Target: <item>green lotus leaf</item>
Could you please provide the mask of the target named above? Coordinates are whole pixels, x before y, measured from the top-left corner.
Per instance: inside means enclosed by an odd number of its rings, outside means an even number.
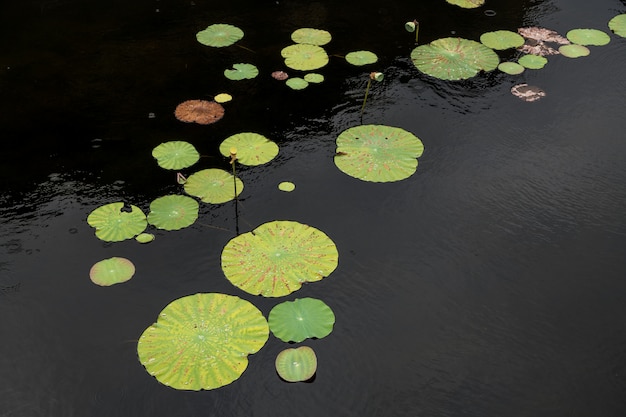
[[[288,181],[284,181],[278,184],[278,186],[279,190],[286,192],[290,192],[294,190],[295,190],[296,187],[294,183]]]
[[[319,46],[307,44],[296,44],[285,47],[281,51],[282,58],[285,58],[285,65],[290,68],[298,70],[307,71],[318,69],[328,64],[329,58],[325,50]]]
[[[314,375],[317,368],[317,359],[315,353],[312,348],[305,346],[300,346],[302,347],[285,349],[278,354],[275,362],[275,366],[278,374],[282,379],[288,382],[300,382],[310,380]]]
[[[322,74],[314,73],[309,73],[304,76],[304,80],[308,82],[309,83],[320,83],[324,81],[324,77]]]
[[[121,241],[132,238],[144,231],[147,226],[147,220],[145,215],[139,207],[130,204],[129,211],[125,210],[123,201],[104,205],[97,208],[90,213],[87,218],[88,224],[96,229],[95,233],[98,238],[104,241],[111,242]]]
[[[226,157],[230,157],[230,149],[234,146],[237,150],[237,161],[243,165],[254,166],[264,164],[274,159],[279,152],[279,148],[277,144],[266,137],[256,133],[247,132],[232,135],[227,138],[220,144],[219,149],[220,153]]]
[[[590,49],[582,45],[576,44],[569,44],[567,45],[561,45],[559,48],[559,52],[564,56],[570,58],[576,58],[590,55]]]
[[[242,192],[244,185],[242,181],[236,177],[233,181],[233,175],[223,170],[215,168],[211,168],[196,172],[188,177],[184,185],[184,189],[187,194],[198,197],[204,202],[214,204],[218,204],[233,200],[236,197],[234,191],[236,186],[237,196]]]
[[[170,195],[157,198],[150,203],[150,211],[147,217],[148,223],[159,229],[168,230],[178,230],[189,226],[195,222],[198,217],[199,205],[197,201],[189,197],[181,195]]]
[[[320,300],[312,298],[303,298],[284,302],[273,307],[268,316],[268,323],[271,331],[277,338],[285,342],[300,342],[308,338],[316,338],[320,339],[325,337],[331,333],[335,322],[335,316],[330,307]]]
[[[523,56],[518,59],[518,63],[522,66],[529,69],[541,69],[546,65],[548,61],[546,57],[530,54],[528,54]]]
[[[145,243],[149,243],[155,240],[155,235],[150,233],[144,233],[141,233],[135,237],[135,240],[140,243],[145,244]]]
[[[96,263],[91,267],[89,275],[92,282],[101,286],[110,286],[119,283],[125,282],[131,279],[135,272],[135,266],[130,260],[120,257],[107,258]]]
[[[617,35],[622,37],[626,37],[626,14],[621,14],[616,16],[615,16],[608,21],[608,26],[611,31]]]
[[[498,65],[498,69],[503,72],[512,75],[517,75],[522,73],[525,69],[523,66],[517,63],[513,62],[503,62]]]
[[[347,129],[338,136],[336,142],[337,146],[334,161],[337,167],[346,174],[365,181],[376,182],[392,182],[408,178],[416,171],[418,163],[417,158],[422,155],[424,147],[420,139],[411,133],[400,128],[381,125],[362,125]]]
[[[490,48],[497,50],[502,50],[519,47],[523,45],[525,41],[523,37],[518,33],[506,30],[499,30],[497,31],[483,33],[480,37],[480,42]]]
[[[567,32],[566,36],[569,41],[573,43],[586,46],[590,45],[595,46],[602,46],[607,44],[610,42],[610,38],[608,34],[602,31],[595,29],[574,29]]]
[[[429,44],[417,46],[411,53],[411,58],[417,69],[426,74],[444,80],[458,80],[471,78],[481,71],[491,71],[498,67],[499,57],[493,50],[478,42],[466,39],[449,37],[435,40]]]
[[[290,87],[291,89],[296,90],[301,90],[309,86],[309,82],[299,77],[293,77],[286,80],[286,85]]]
[[[326,44],[330,42],[332,38],[331,34],[327,31],[318,29],[308,28],[301,28],[296,30],[291,34],[291,38],[295,43],[300,44],[308,44],[321,46]]]
[[[481,6],[485,3],[485,0],[446,0],[447,3],[454,5],[456,5],[463,8],[477,8]]]
[[[269,336],[268,324],[261,312],[249,302],[238,297],[216,293],[199,293],[174,300],[161,311],[156,322],[146,329],[140,337],[137,346],[137,351],[140,361],[147,371],[161,383],[179,390],[211,390],[230,384],[242,375],[248,364],[248,355],[258,352],[265,344]]]
[[[293,221],[273,221],[259,226],[251,232],[242,234],[230,240],[222,251],[221,260],[222,269],[227,279],[235,286],[251,294],[269,297],[281,297],[300,289],[303,283],[319,281],[334,271],[338,264],[338,253],[334,242],[323,232],[313,227]]]
[[[162,143],[155,147],[152,152],[152,156],[156,159],[159,166],[165,169],[173,170],[177,170],[189,167],[196,163],[199,160],[200,156],[194,146],[187,142],[183,141],[170,141],[168,142]]]
[[[346,61],[351,64],[357,66],[361,66],[374,63],[378,61],[377,55],[372,52],[364,50],[359,51],[355,51],[347,53],[345,56]]]
[[[244,32],[239,28],[235,26],[227,24],[214,24],[209,26],[205,29],[196,34],[197,41],[204,45],[215,47],[225,47],[233,44],[244,37]]]
[[[231,80],[235,80],[252,79],[256,77],[259,73],[257,67],[251,64],[243,63],[233,64],[233,69],[228,69],[224,71],[225,77]]]

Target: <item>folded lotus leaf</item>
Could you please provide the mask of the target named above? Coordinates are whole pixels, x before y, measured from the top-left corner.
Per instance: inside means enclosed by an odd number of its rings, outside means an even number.
[[[111,242],[121,241],[133,238],[140,233],[144,231],[147,226],[147,220],[145,215],[139,207],[130,204],[127,211],[124,207],[126,205],[122,202],[117,202],[104,205],[97,208],[90,213],[87,218],[88,224],[96,229],[95,233],[98,238],[104,241]]]
[[[362,50],[358,51],[349,52],[345,57],[346,61],[351,64],[357,66],[361,66],[374,63],[378,61],[377,55],[369,51]]]
[[[417,158],[422,155],[424,147],[420,139],[411,133],[400,128],[381,125],[362,125],[347,129],[338,136],[336,142],[337,146],[334,161],[337,167],[346,174],[365,181],[376,182],[390,182],[402,180],[411,176],[416,171],[418,163]]]
[[[291,38],[295,43],[302,44],[308,44],[321,46],[326,44],[330,42],[332,38],[331,34],[327,31],[318,29],[308,28],[301,28],[296,30],[291,34]]]
[[[230,149],[234,146],[237,150],[237,161],[243,165],[254,166],[264,164],[275,158],[279,151],[278,145],[261,134],[246,132],[232,135],[227,138],[220,144],[219,149],[220,153],[226,157],[230,157]]]
[[[498,69],[503,72],[512,75],[517,75],[522,73],[525,69],[523,66],[517,63],[513,62],[503,62],[498,65]]]
[[[566,36],[569,41],[575,44],[586,46],[590,45],[595,46],[602,46],[608,44],[610,41],[610,36],[606,33],[602,31],[595,29],[574,29],[567,32]]]
[[[215,47],[223,47],[232,45],[244,36],[244,32],[239,28],[235,26],[227,24],[214,24],[209,26],[205,29],[196,34],[197,41],[204,45]]]
[[[112,257],[98,262],[92,266],[89,273],[91,281],[100,286],[110,286],[116,284],[125,282],[131,279],[135,272],[135,265],[128,259],[120,257]]]
[[[258,75],[259,71],[257,67],[251,64],[243,63],[233,64],[233,69],[228,69],[224,71],[225,77],[231,80],[235,80],[252,79]]]
[[[446,0],[447,3],[454,5],[456,5],[463,8],[477,8],[481,6],[485,3],[485,0]]]
[[[524,38],[520,35],[518,33],[506,30],[500,30],[496,31],[483,33],[480,37],[480,42],[486,46],[493,49],[498,50],[503,50],[511,48],[516,48],[522,46],[524,43]]]
[[[335,315],[329,306],[319,299],[309,298],[303,298],[281,303],[273,307],[268,316],[268,323],[271,331],[277,338],[285,342],[300,342],[308,338],[315,338],[320,339],[325,337],[332,332],[333,326],[335,322]]]
[[[285,47],[281,51],[282,58],[285,58],[285,65],[290,68],[298,70],[307,71],[318,69],[328,64],[329,58],[325,50],[319,46],[307,44],[296,44]]]
[[[309,380],[313,377],[317,369],[317,359],[314,350],[307,346],[302,346],[298,348],[291,348],[281,351],[278,355],[275,362],[275,367],[279,376],[284,380],[288,382],[300,382]]]
[[[178,230],[189,226],[195,222],[198,217],[199,205],[197,201],[189,197],[181,195],[168,195],[153,200],[150,204],[150,211],[147,217],[148,223],[154,225],[156,228],[166,230]]]
[[[165,169],[173,170],[177,170],[189,167],[196,163],[199,160],[200,156],[194,146],[187,142],[183,141],[168,141],[160,144],[153,149],[152,156],[156,159],[159,166]]]
[[[546,57],[530,54],[526,54],[528,55],[524,55],[518,59],[518,63],[522,66],[529,69],[541,69],[546,65],[548,61]]]
[[[313,227],[293,221],[273,221],[259,226],[251,232],[244,233],[230,240],[223,249],[221,257],[221,265],[226,278],[235,286],[251,294],[269,297],[281,297],[300,289],[303,283],[319,281],[334,271],[338,264],[338,253],[334,242],[323,232]]]
[[[561,45],[559,48],[559,52],[564,56],[570,58],[576,58],[590,55],[590,50],[586,46],[575,44],[569,44],[567,45]]]
[[[242,181],[236,177],[233,181],[233,175],[223,170],[215,168],[211,168],[196,172],[188,177],[184,185],[184,189],[187,194],[200,198],[203,202],[215,204],[219,204],[232,200],[242,192],[244,185]],[[236,186],[236,195],[234,193]]]
[[[417,46],[411,53],[411,58],[417,69],[426,74],[444,80],[458,80],[471,78],[481,71],[491,71],[498,67],[499,57],[493,50],[478,42],[466,39],[449,37],[438,39],[428,44]]]
[[[626,37],[626,14],[621,14],[616,16],[615,16],[608,21],[608,26],[611,31],[617,35],[622,37]]]
[[[258,352],[265,344],[269,336],[268,324],[261,312],[252,303],[235,296],[217,293],[199,293],[174,300],[161,311],[156,322],[147,328],[140,337],[137,346],[137,351],[140,361],[147,371],[161,383],[179,390],[210,390],[230,384],[242,375],[248,364],[248,355]]]

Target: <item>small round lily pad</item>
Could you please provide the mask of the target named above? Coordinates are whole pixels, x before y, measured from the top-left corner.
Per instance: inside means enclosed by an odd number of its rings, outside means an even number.
[[[226,157],[230,157],[230,149],[234,146],[237,150],[237,161],[243,165],[254,166],[265,164],[275,158],[279,152],[279,148],[277,144],[261,134],[249,132],[245,132],[232,135],[227,138],[220,144],[219,149],[220,153]]]
[[[544,67],[548,61],[546,57],[528,54],[523,56],[518,59],[518,63],[522,66],[528,69],[540,69]]]
[[[195,147],[189,143],[184,141],[168,141],[160,144],[153,149],[152,156],[157,160],[157,164],[164,169],[175,170],[186,168],[193,165],[199,160],[200,156]]]
[[[505,50],[511,48],[516,48],[524,44],[524,38],[518,33],[506,30],[500,30],[496,31],[483,33],[480,37],[480,42],[486,46],[493,49],[500,50]]]
[[[575,58],[587,56],[590,54],[590,50],[586,46],[575,44],[570,44],[566,45],[561,45],[559,48],[559,52],[564,56],[570,58]]]
[[[140,243],[145,244],[145,243],[149,243],[155,240],[155,235],[150,233],[144,233],[141,233],[135,237],[135,240]]]
[[[345,57],[346,61],[351,64],[357,66],[361,66],[374,63],[378,61],[377,55],[370,51],[362,50],[360,51],[349,52]]]
[[[481,6],[485,3],[485,0],[446,0],[447,3],[454,5],[456,5],[463,8],[477,8]]]
[[[595,46],[602,46],[608,44],[610,41],[610,36],[606,33],[602,31],[595,29],[574,29],[567,32],[566,36],[569,41],[573,43],[586,46],[590,45]]]
[[[301,28],[296,30],[291,34],[291,38],[295,43],[302,44],[308,44],[321,46],[326,44],[330,42],[332,38],[331,34],[325,30],[310,28]]]
[[[317,358],[313,349],[307,346],[302,346],[297,348],[291,348],[281,351],[278,355],[275,362],[275,367],[278,374],[282,379],[288,382],[301,382],[306,381],[312,378],[316,372],[317,368]]]
[[[498,69],[501,71],[510,75],[517,75],[522,73],[525,69],[523,66],[517,63],[513,62],[503,62],[498,65]]]
[[[244,36],[244,32],[239,28],[235,26],[227,24],[214,24],[209,26],[205,29],[196,34],[197,41],[204,45],[215,47],[224,47],[232,45]]]
[[[281,303],[273,307],[268,316],[268,323],[273,334],[279,339],[285,342],[300,342],[308,338],[315,338],[320,339],[325,337],[331,333],[335,322],[335,316],[330,307],[321,300],[307,297]]]
[[[320,83],[324,81],[324,77],[322,74],[314,73],[307,73],[309,74],[305,74],[304,79],[306,81],[309,83]]]
[[[279,190],[286,192],[289,192],[294,191],[296,187],[294,183],[287,181],[282,181],[284,182],[280,182],[278,186]]]
[[[309,82],[302,78],[298,77],[293,77],[286,80],[286,85],[292,89],[295,90],[301,90],[309,86]]]
[[[237,196],[242,192],[244,185],[242,181],[236,177],[233,181],[233,175],[228,172],[221,169],[213,168],[202,170],[190,175],[184,185],[184,189],[187,194],[198,197],[204,202],[214,204],[218,204],[230,201],[234,199],[235,195],[234,191],[236,186]]]
[[[116,284],[125,282],[131,279],[135,272],[135,266],[130,260],[122,257],[114,257],[102,260],[96,263],[91,267],[89,275],[92,282],[101,286],[110,286]]]
[[[221,94],[217,94],[214,98],[214,101],[218,103],[225,103],[231,101],[233,97],[229,94],[225,93],[219,93]]]
[[[245,63],[239,63],[233,65],[233,69],[228,69],[224,71],[225,77],[231,80],[253,79],[260,73],[257,67],[251,64]]]
[[[621,14],[615,16],[608,21],[608,26],[611,31],[617,35],[622,37],[626,37],[626,14]]]
[[[147,226],[147,221],[146,216],[139,207],[132,205],[127,206],[122,202],[115,202],[98,207],[89,214],[87,218],[88,224],[96,229],[95,233],[98,238],[104,241],[111,242],[115,242],[133,238],[140,233],[144,231]]]
[[[159,229],[166,230],[178,230],[190,226],[198,219],[199,205],[197,201],[187,196],[179,195],[168,195],[156,199],[150,203],[150,211],[147,217],[149,223]]]
[[[285,65],[290,68],[303,71],[309,71],[318,69],[328,64],[329,58],[325,50],[321,46],[306,44],[296,44],[285,47],[281,50],[281,54],[285,61]]]

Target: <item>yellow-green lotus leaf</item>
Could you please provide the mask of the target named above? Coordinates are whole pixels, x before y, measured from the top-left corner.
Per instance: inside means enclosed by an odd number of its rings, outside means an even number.
[[[115,242],[133,238],[137,235],[144,231],[147,226],[147,221],[146,216],[139,207],[132,205],[125,208],[124,202],[117,202],[104,205],[97,208],[90,213],[87,218],[88,224],[96,229],[95,233],[98,238],[104,241],[111,242]]]
[[[323,67],[329,62],[329,58],[325,50],[319,46],[307,44],[295,44],[286,47],[281,50],[281,54],[285,61],[285,65],[293,69],[304,71],[308,71],[318,69]]]
[[[232,135],[227,138],[220,144],[219,149],[220,153],[226,157],[230,157],[230,149],[233,147],[237,149],[237,162],[244,165],[253,166],[265,164],[273,159],[278,155],[279,149],[278,145],[266,137],[260,134],[249,132],[245,132]]]
[[[477,8],[481,6],[485,3],[485,0],[446,0],[447,3],[454,5],[456,5],[463,8]]]
[[[291,348],[281,351],[278,355],[275,362],[275,367],[278,374],[282,379],[288,382],[302,382],[311,379],[315,373],[317,368],[317,358],[313,349],[307,346],[303,346],[296,348]]]
[[[205,29],[196,34],[197,41],[204,45],[215,47],[224,47],[232,45],[244,36],[244,32],[239,28],[235,26],[227,24],[214,24],[209,26]]]
[[[224,203],[232,200],[242,192],[244,185],[242,181],[228,172],[217,168],[211,168],[199,171],[189,176],[184,184],[184,189],[187,194],[200,198],[204,202],[214,204]],[[236,196],[235,193],[235,186],[236,188]]]
[[[310,28],[301,28],[296,30],[291,34],[291,38],[295,43],[302,44],[308,44],[321,46],[326,44],[330,42],[332,38],[331,34],[327,31],[318,29]]]

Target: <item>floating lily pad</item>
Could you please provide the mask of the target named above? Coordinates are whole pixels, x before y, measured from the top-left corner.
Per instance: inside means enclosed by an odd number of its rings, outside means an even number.
[[[110,286],[116,284],[125,282],[131,279],[135,272],[135,266],[130,260],[120,257],[112,257],[98,262],[91,267],[89,275],[92,282],[101,286]]]
[[[235,197],[234,189],[236,184],[237,197],[242,191],[245,185],[238,177],[233,180],[233,176],[229,172],[215,168],[210,168],[195,173],[189,176],[184,185],[184,189],[187,194],[198,197],[204,202],[214,204],[218,204],[233,200]]]
[[[290,68],[298,70],[307,71],[318,69],[328,64],[329,58],[325,50],[319,46],[306,44],[296,44],[285,47],[281,51],[282,58],[285,58],[285,65]]]
[[[309,86],[309,82],[299,77],[294,77],[287,80],[286,81],[286,85],[292,89],[295,90],[301,90]]]
[[[522,46],[524,43],[524,38],[517,33],[511,31],[505,30],[500,30],[496,31],[484,33],[480,36],[480,42],[486,46],[493,49],[499,50],[503,50],[511,48],[516,48]]]
[[[570,44],[568,45],[561,45],[559,48],[559,52],[564,56],[571,58],[576,58],[590,55],[590,49],[582,45],[574,44]]]
[[[141,233],[135,237],[135,240],[140,243],[145,244],[145,243],[149,243],[155,240],[155,235],[150,233],[144,233]]]
[[[511,93],[517,97],[524,101],[531,102],[536,101],[547,95],[540,87],[529,85],[525,83],[515,85],[511,89]]]
[[[308,82],[309,83],[320,83],[324,81],[324,77],[322,74],[314,73],[309,73],[304,76],[304,80]]]
[[[243,165],[254,166],[264,164],[275,158],[279,151],[278,145],[266,137],[257,133],[246,132],[232,135],[227,138],[220,144],[219,149],[220,153],[226,157],[230,157],[230,149],[234,146],[237,150],[237,161]]]
[[[225,112],[223,106],[213,101],[199,100],[188,100],[178,105],[175,110],[175,116],[178,120],[189,123],[193,122],[204,125],[212,124],[218,121],[223,117]]]
[[[482,71],[491,71],[498,67],[499,57],[493,50],[478,42],[460,38],[441,38],[428,44],[416,47],[411,53],[411,58],[414,64],[421,72],[443,80],[458,80],[470,78]]]
[[[617,35],[622,37],[626,37],[626,14],[621,14],[616,16],[615,16],[608,21],[608,26],[611,31]]]
[[[232,100],[232,96],[230,94],[224,93],[220,93],[214,97],[214,101],[218,103],[223,103],[228,102]]]
[[[162,143],[155,147],[152,152],[152,156],[156,159],[159,166],[165,169],[173,170],[177,170],[191,166],[199,160],[200,156],[195,147],[189,143],[184,141],[171,141]]]
[[[198,217],[199,205],[197,201],[189,197],[181,195],[170,195],[157,198],[150,203],[150,211],[147,217],[149,223],[159,229],[168,230],[178,230],[189,226],[195,222]]]
[[[271,331],[277,338],[285,342],[300,342],[308,338],[316,338],[320,339],[325,337],[332,332],[333,326],[335,322],[335,315],[329,306],[320,300],[312,298],[304,298],[281,303],[273,307],[268,316],[268,323]]]
[[[255,65],[244,63],[233,64],[233,69],[228,69],[224,71],[225,77],[231,80],[235,80],[252,79],[258,75],[259,71]]]
[[[363,125],[346,129],[336,139],[337,147],[334,162],[339,169],[348,175],[365,181],[376,182],[387,182],[398,181],[410,177],[416,170],[418,163],[417,158],[422,155],[424,147],[421,141],[413,134],[400,128],[381,125]]]
[[[294,191],[296,187],[294,183],[286,181],[279,183],[278,187],[280,191],[289,192]]]
[[[481,6],[485,3],[485,0],[446,0],[447,3],[454,5],[456,5],[463,8],[477,8]]]
[[[529,69],[541,69],[546,65],[548,61],[546,57],[528,54],[523,56],[518,59],[518,63],[522,66]]]
[[[293,221],[274,221],[261,225],[252,231],[238,236],[229,241],[223,250],[221,257],[222,269],[228,280],[239,288],[251,294],[269,297],[281,297],[300,289],[303,283],[319,281],[334,271],[338,264],[338,253],[334,242],[323,232],[313,227]]]
[[[204,45],[215,47],[225,47],[233,44],[244,37],[244,32],[239,28],[235,26],[227,24],[214,24],[209,26],[205,29],[196,34],[197,41]]]
[[[347,62],[353,65],[357,66],[361,66],[374,63],[378,61],[377,55],[372,52],[364,50],[356,51],[346,54],[345,58]]]
[[[313,377],[317,369],[317,359],[314,351],[310,347],[304,346],[297,348],[291,348],[281,351],[276,358],[275,365],[278,375],[284,380],[288,382],[300,382],[309,380]]]
[[[139,360],[149,373],[163,384],[179,390],[211,390],[230,384],[242,375],[248,364],[248,355],[258,352],[268,340],[269,330],[267,322],[260,311],[248,301],[230,295],[215,293],[202,293],[183,297],[173,301],[161,311],[156,322],[146,329],[140,337],[137,346]]]
[[[595,46],[602,46],[607,44],[610,42],[610,38],[608,34],[602,31],[595,29],[574,29],[567,32],[566,36],[569,41],[573,43],[586,46],[590,45]]]
[[[318,29],[308,28],[301,28],[296,30],[291,34],[291,38],[295,43],[302,44],[308,44],[321,46],[326,44],[330,42],[332,38],[331,34],[327,31]]]
[[[523,66],[517,63],[513,62],[503,62],[498,65],[498,69],[503,72],[512,75],[517,75],[522,73],[525,69]]]
[[[104,241],[111,242],[121,241],[132,238],[144,231],[147,226],[147,220],[145,215],[139,207],[132,205],[125,208],[124,202],[117,202],[104,205],[97,208],[90,213],[87,218],[88,224],[96,229],[95,233],[98,238]]]

